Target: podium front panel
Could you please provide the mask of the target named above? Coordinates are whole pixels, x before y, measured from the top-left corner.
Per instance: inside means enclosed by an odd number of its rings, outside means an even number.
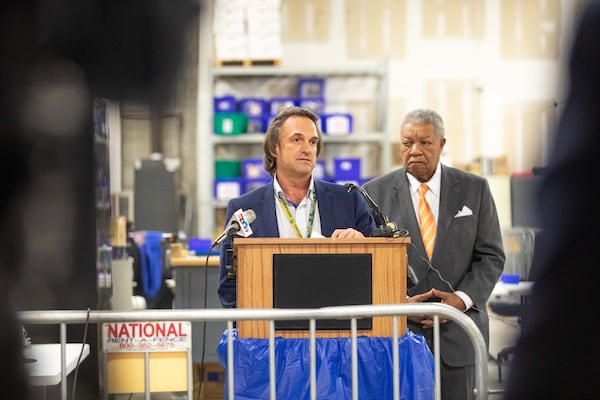
[[[234,256],[237,280],[237,308],[273,308],[273,254],[370,254],[372,261],[372,305],[406,303],[406,270],[407,246],[410,242],[410,238],[372,238],[350,239],[314,238],[300,239],[275,238],[234,238]],[[268,338],[269,333],[269,322],[265,321],[237,321],[238,337]],[[372,322],[372,329],[358,329],[358,336],[369,336],[392,337],[393,324],[392,317],[373,317]],[[351,330],[317,330],[316,337],[351,337]],[[308,337],[308,330],[276,330],[276,336],[295,338]],[[399,333],[403,334],[406,329],[406,316],[398,318]]]

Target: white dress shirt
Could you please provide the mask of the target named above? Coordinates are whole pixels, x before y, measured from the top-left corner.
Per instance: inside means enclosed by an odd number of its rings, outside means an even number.
[[[424,182],[429,188],[425,195],[425,197],[430,207],[435,219],[436,227],[438,222],[440,200],[441,178],[441,167],[439,162],[438,164],[435,173],[428,182]],[[409,181],[411,194],[414,210],[418,221],[419,219],[419,187],[422,182],[418,181],[414,176],[407,172],[407,176]],[[465,292],[458,290],[453,292],[462,299],[466,306],[465,311],[471,308],[473,304],[472,300]]]
[[[276,207],[276,214],[279,233],[279,237],[284,238],[296,238],[297,236],[288,218],[286,213],[279,200],[282,199],[286,202],[287,207],[295,220],[297,226],[303,237],[306,237],[306,231],[313,199],[314,186],[314,182],[311,178],[309,189],[306,195],[299,204],[296,204],[286,198],[284,193],[279,184],[276,175],[274,177],[274,192]],[[322,238],[319,211],[317,198],[317,203],[315,209],[311,238]]]

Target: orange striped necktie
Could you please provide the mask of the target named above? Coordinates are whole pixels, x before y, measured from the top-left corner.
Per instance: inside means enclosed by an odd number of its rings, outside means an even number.
[[[434,216],[428,203],[425,197],[425,195],[429,188],[426,184],[421,184],[419,188],[419,220],[422,239],[429,259],[431,259],[436,233],[436,226]]]

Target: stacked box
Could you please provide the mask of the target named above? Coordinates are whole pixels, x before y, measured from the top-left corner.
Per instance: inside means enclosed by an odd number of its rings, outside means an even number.
[[[217,60],[280,60],[283,54],[282,37],[281,4],[280,0],[215,0],[214,8],[213,29],[215,54]]]
[[[248,0],[246,21],[248,49],[249,59],[260,60],[281,60],[283,54],[282,37],[282,27],[281,0]]]
[[[243,60],[248,58],[248,46],[246,28],[246,0],[215,0],[214,5],[213,28],[215,56],[217,60]]]
[[[270,33],[248,34],[248,54],[250,59],[255,60],[281,60],[283,51],[281,36],[280,32],[274,32]]]

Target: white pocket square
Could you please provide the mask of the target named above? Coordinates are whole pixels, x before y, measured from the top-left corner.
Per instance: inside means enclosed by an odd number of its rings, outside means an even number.
[[[464,207],[459,211],[458,210],[457,214],[453,217],[456,218],[473,215],[473,211],[466,206],[462,206]]]

